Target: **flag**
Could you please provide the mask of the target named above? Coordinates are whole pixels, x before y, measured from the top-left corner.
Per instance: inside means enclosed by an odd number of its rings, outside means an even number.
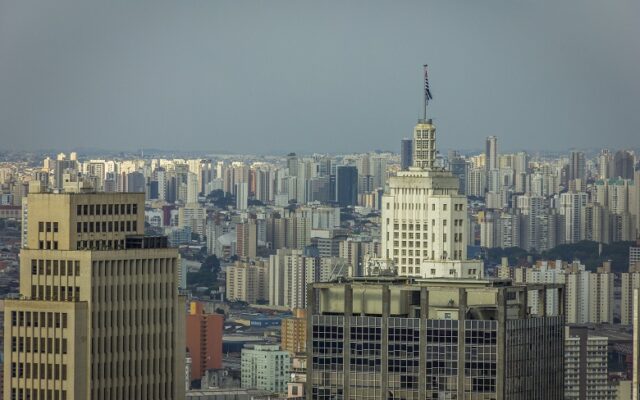
[[[427,65],[425,63],[424,68],[424,77],[425,85],[424,89],[425,93],[424,92],[425,98],[425,103],[428,104],[428,101],[433,99],[429,86]]]

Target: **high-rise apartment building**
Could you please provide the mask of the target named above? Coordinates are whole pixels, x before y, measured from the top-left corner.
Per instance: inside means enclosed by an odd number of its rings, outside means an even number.
[[[613,177],[616,178],[629,179],[633,179],[634,175],[634,156],[628,151],[624,150],[620,150],[615,153],[613,160]]]
[[[640,288],[640,263],[630,263],[628,272],[620,274],[621,290],[621,300],[620,304],[621,316],[621,324],[629,326],[633,324],[634,315],[634,296],[633,298],[634,290]]]
[[[251,304],[255,304],[260,300],[264,300],[268,299],[269,286],[268,277],[268,265],[265,261],[257,260],[254,262],[244,262],[238,261],[232,266],[226,267],[226,295],[228,300],[235,301],[243,301]]]
[[[488,281],[477,279],[446,279],[414,280],[407,278],[377,276],[348,280],[338,283],[317,283],[312,286],[309,296],[307,354],[307,399],[464,399],[563,399],[563,326],[562,306],[555,316],[535,316],[528,313],[527,292],[534,290],[543,292],[552,287],[561,291],[561,286],[544,285],[516,286],[507,281]],[[544,296],[540,295],[540,309],[546,309]]]
[[[276,393],[282,393],[286,392],[289,380],[290,362],[290,356],[288,352],[280,349],[279,345],[253,345],[255,346],[243,348],[241,355],[241,386],[244,388],[251,388],[267,390]]]
[[[203,377],[207,369],[218,369],[222,368],[222,340],[224,329],[224,316],[220,314],[206,312],[203,302],[192,301],[190,305],[189,313],[186,317],[186,347],[192,362],[190,380],[198,380]]]
[[[497,138],[496,136],[488,136],[485,142],[485,167],[487,172],[490,171],[499,169],[498,161]]]
[[[513,269],[513,279],[515,283],[522,284],[560,284],[564,285],[566,281],[566,274],[562,267],[561,262],[548,262],[544,261],[533,267],[518,267]],[[562,302],[566,303],[567,299],[563,299],[559,298],[559,292],[555,290],[551,290],[546,292],[546,302],[547,306],[546,315],[553,315],[554,310],[558,310]],[[528,294],[528,302],[530,306],[531,313],[535,315],[542,315],[542,312],[538,308],[540,301],[538,292],[533,291]]]
[[[5,399],[162,399],[184,399],[184,304],[177,291],[178,251],[167,247],[166,237],[144,237],[144,193],[30,193],[28,198],[29,210],[27,242],[20,255],[20,300],[6,300],[5,305]]]
[[[571,400],[616,400],[616,387],[609,382],[608,375],[608,337],[590,336],[587,327],[575,326],[577,327],[566,328],[565,349],[565,388],[564,399]]]
[[[306,349],[307,326],[306,311],[305,309],[294,309],[292,317],[283,319],[281,323],[281,346],[282,350],[295,354],[304,353]]]
[[[576,243],[583,239],[585,234],[583,219],[584,214],[583,210],[587,203],[587,194],[583,192],[574,193],[570,192],[560,194],[560,213],[563,217],[564,223],[564,232],[563,243]]]
[[[236,242],[237,254],[239,258],[246,261],[254,259],[257,254],[257,227],[255,218],[249,218],[249,219],[236,225]]]
[[[566,305],[567,323],[577,324],[596,323],[613,323],[613,315],[614,301],[613,297],[615,276],[610,270],[610,266],[606,265],[599,267],[597,272],[587,271],[583,265],[576,261],[565,268],[566,278]]]
[[[586,170],[585,153],[578,151],[571,151],[569,159],[568,172],[568,181],[580,180],[582,183],[586,183]]]

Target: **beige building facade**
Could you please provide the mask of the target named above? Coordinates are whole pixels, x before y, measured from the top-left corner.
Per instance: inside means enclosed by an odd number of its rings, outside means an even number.
[[[183,300],[177,293],[178,254],[176,249],[167,248],[166,237],[144,237],[144,193],[31,193],[28,199],[29,211],[27,245],[21,252],[20,300],[6,301],[5,336],[4,398],[9,399],[168,399],[184,399],[184,323]]]
[[[238,262],[226,269],[226,283],[227,299],[233,301],[243,301],[254,305],[259,300],[268,300],[268,263],[262,260],[258,260],[254,262]]]

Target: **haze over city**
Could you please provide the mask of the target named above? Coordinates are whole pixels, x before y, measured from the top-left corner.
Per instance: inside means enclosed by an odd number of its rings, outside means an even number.
[[[511,1],[494,0],[479,2],[425,1],[390,2],[374,1],[276,1],[197,1],[179,2],[157,1],[115,2],[86,1],[0,0],[0,137],[5,148],[17,150],[78,149],[128,150],[149,147],[160,149],[240,153],[327,152],[336,153],[380,149],[397,151],[397,139],[411,134],[412,125],[420,115],[419,65],[429,63],[433,80],[433,115],[441,130],[441,149],[481,149],[484,136],[499,135],[504,150],[546,150],[609,146],[625,148],[638,146],[640,83],[636,75],[640,67],[640,23],[640,3],[631,0]]]

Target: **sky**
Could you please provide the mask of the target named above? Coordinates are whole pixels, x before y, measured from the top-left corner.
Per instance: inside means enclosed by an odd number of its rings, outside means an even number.
[[[422,109],[422,64],[428,64],[433,98],[428,111],[437,126],[438,146],[443,149],[482,149],[485,137],[496,134],[500,151],[640,147],[640,3],[636,0],[403,0],[399,1],[355,0],[183,0],[179,1],[149,0],[0,0],[0,150],[81,149],[129,150],[148,149],[268,154],[365,152],[378,149],[398,151],[401,138],[410,136]]]

